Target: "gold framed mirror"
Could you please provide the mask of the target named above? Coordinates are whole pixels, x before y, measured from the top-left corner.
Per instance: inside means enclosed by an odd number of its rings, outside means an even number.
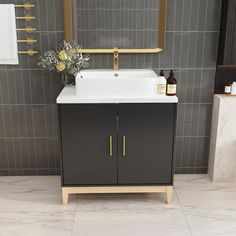
[[[155,34],[156,39],[157,47],[149,48],[121,48],[116,45],[110,48],[85,48],[81,49],[82,54],[83,53],[114,53],[114,48],[118,48],[119,53],[158,53],[164,50],[165,46],[166,30],[167,5],[167,0],[156,0],[157,4],[159,4],[158,10],[159,14],[156,18],[156,24],[158,28],[156,31],[156,36]],[[76,2],[77,2],[81,0],[63,0],[64,2],[64,24],[65,40],[68,42],[76,42],[77,36],[77,29],[78,16]],[[87,2],[89,1],[91,0],[87,0]],[[146,4],[148,0],[146,0]]]

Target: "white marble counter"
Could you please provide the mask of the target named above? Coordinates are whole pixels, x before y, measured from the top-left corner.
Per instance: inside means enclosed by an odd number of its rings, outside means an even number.
[[[73,104],[80,103],[116,103],[175,103],[179,102],[177,96],[156,95],[152,96],[142,97],[135,97],[117,98],[113,97],[105,98],[98,98],[94,97],[88,98],[82,98],[77,95],[76,96],[76,91],[75,86],[73,86],[69,85],[64,88],[57,98],[57,103],[60,104],[68,104],[75,103]]]
[[[236,182],[236,96],[222,95],[215,95],[214,98],[213,112],[211,134],[210,150],[209,161],[209,167],[208,172],[211,179],[215,182]]]

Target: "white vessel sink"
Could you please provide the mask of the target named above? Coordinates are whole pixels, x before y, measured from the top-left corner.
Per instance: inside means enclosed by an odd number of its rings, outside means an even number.
[[[76,95],[81,98],[142,98],[151,97],[155,95],[155,84],[157,77],[156,73],[151,70],[143,70],[135,69],[133,70],[121,70],[117,71],[111,70],[84,70],[79,73],[76,77]]]

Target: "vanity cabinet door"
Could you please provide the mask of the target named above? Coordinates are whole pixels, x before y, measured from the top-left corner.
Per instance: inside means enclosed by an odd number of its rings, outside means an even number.
[[[62,149],[62,160],[63,182],[64,185],[76,185],[117,184],[117,105],[113,104],[74,104],[76,105],[68,104],[60,105],[60,119],[61,127]]]
[[[172,178],[173,144],[175,117],[175,104],[119,104],[118,141],[118,184],[172,184]]]

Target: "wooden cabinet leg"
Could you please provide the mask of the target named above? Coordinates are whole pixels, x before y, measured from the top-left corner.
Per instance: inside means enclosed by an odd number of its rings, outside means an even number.
[[[68,195],[69,195],[67,190],[63,188],[62,189],[62,197],[63,205],[64,205],[68,204]]]
[[[173,195],[173,186],[168,186],[167,185],[166,190],[167,204],[171,204],[172,203]]]

